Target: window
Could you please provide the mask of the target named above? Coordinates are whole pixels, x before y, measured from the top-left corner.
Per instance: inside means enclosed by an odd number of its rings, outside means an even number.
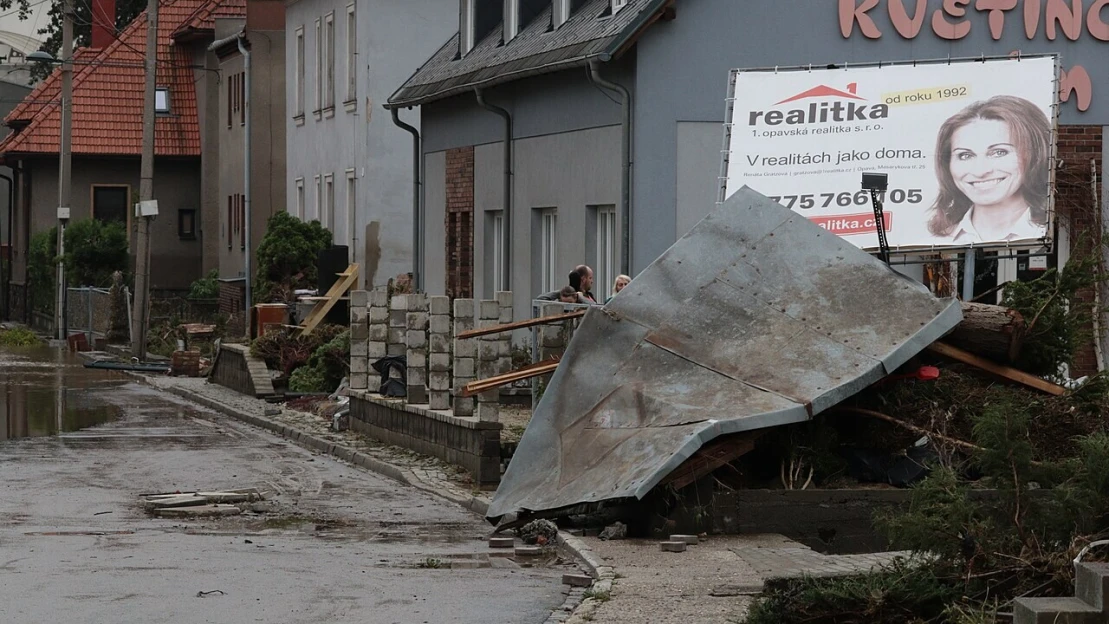
[[[554,0],[552,7],[552,25],[553,29],[557,29],[569,19],[571,8],[571,0]]]
[[[502,38],[503,43],[508,43],[518,34],[519,26],[519,0],[504,0],[503,14],[504,18],[503,22],[504,24]]]
[[[240,72],[229,76],[228,81],[228,128],[232,127],[237,112],[241,126],[245,123],[245,108],[244,104],[245,96],[245,86],[244,73]]]
[[[323,107],[323,89],[324,83],[323,79],[324,69],[324,47],[322,23],[322,19],[316,19],[315,23],[316,37],[316,62],[315,66],[316,74],[316,82],[315,113],[319,119],[319,114]]]
[[[227,88],[227,127],[231,129],[234,110],[234,98],[235,88],[234,90],[235,75],[229,75],[226,80]]]
[[[296,186],[295,209],[294,215],[299,219],[306,220],[305,203],[305,197],[304,178],[297,178],[295,181]]]
[[[325,57],[324,80],[324,94],[323,106],[325,110],[334,108],[335,88],[335,46],[334,13],[329,13],[324,20],[324,53]]]
[[[246,97],[245,84],[245,72],[241,72],[239,75],[238,86],[238,98],[240,121],[240,125],[245,125],[245,114],[246,110],[245,101]]]
[[[507,290],[504,283],[504,215],[503,211],[490,212],[490,218],[488,222],[488,247],[491,251],[489,256],[491,275],[492,293]]]
[[[629,0],[612,0],[612,5],[611,9],[613,14],[615,14],[620,10],[627,4]]]
[[[295,37],[295,68],[294,91],[295,102],[294,111],[294,117],[303,118],[304,113],[305,63],[305,43],[304,28],[301,27],[296,30]]]
[[[461,0],[460,5],[460,56],[464,56],[470,52],[475,44],[474,40],[475,36],[475,4],[476,0]]]
[[[315,207],[316,209],[315,220],[323,222],[323,190],[322,177],[318,175],[315,178],[315,184],[316,188],[315,195]]]
[[[347,78],[347,91],[346,102],[356,102],[357,70],[357,29],[355,9],[355,4],[347,5],[346,22],[346,34],[347,56],[346,60]]]
[[[561,287],[563,281],[559,276],[557,268],[557,215],[555,209],[545,209],[540,212],[540,244],[539,248],[540,254],[539,264],[541,272],[541,292],[549,292]]]
[[[355,253],[357,239],[356,232],[356,177],[354,169],[347,169],[346,174],[347,185],[346,188],[346,224],[347,242],[350,249],[352,261]]]
[[[326,228],[333,230],[335,224],[334,213],[334,183],[332,174],[325,174],[323,185],[324,200],[323,213],[321,216],[321,224]]]
[[[228,251],[232,249],[233,233],[235,217],[234,208],[234,196],[230,194],[227,198],[227,203],[226,238]]]
[[[168,114],[170,111],[170,104],[169,89],[165,87],[157,87],[155,95],[155,112],[158,114]]]
[[[196,213],[196,209],[180,209],[178,212],[178,235],[180,239],[187,240],[196,240],[196,222],[195,224]]]
[[[618,273],[619,269],[617,254],[617,218],[614,206],[603,206],[594,208],[595,216],[596,255],[595,259],[594,292],[603,297],[607,297]]]
[[[240,248],[245,250],[246,246],[245,234],[248,226],[246,222],[245,213],[245,198],[241,193],[236,195],[238,213],[240,242]]]
[[[130,187],[125,185],[93,185],[92,190],[92,212],[94,218],[103,222],[119,222],[129,226]]]

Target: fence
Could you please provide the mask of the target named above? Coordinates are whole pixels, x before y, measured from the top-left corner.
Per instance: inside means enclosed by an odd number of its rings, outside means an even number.
[[[561,356],[578,324],[577,319],[556,324],[530,327],[531,338],[530,359],[533,365],[552,356]],[[542,300],[532,300],[532,318],[587,309],[595,304],[581,304]],[[532,377],[530,381],[531,391],[531,405],[533,412],[541,396],[546,377]]]
[[[87,287],[67,288],[66,313],[66,335],[85,333],[90,345],[94,344],[96,338],[106,338],[111,326],[111,298],[109,289]],[[129,335],[131,326],[131,294],[129,288],[124,287]]]

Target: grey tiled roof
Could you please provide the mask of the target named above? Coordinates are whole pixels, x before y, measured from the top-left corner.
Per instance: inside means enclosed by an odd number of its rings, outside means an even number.
[[[456,60],[460,38],[456,33],[394,93],[385,107],[390,108],[419,105],[471,90],[476,87],[486,87],[541,73],[547,73],[582,65],[591,59],[611,55],[646,22],[649,17],[667,4],[666,0],[631,0],[613,16],[600,17],[609,8],[610,0],[586,0],[560,28],[550,32],[551,9],[549,5],[506,45],[501,45],[502,26],[498,25],[463,58]]]

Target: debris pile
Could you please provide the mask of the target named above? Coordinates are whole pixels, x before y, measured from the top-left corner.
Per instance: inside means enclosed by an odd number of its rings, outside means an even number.
[[[254,488],[204,492],[180,492],[140,495],[142,505],[153,515],[163,517],[197,517],[237,515],[243,511],[243,504],[265,500],[263,493]]]

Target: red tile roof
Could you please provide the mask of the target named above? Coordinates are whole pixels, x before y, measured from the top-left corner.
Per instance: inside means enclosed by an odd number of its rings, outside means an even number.
[[[144,66],[147,22],[145,12],[134,19],[111,45],[95,54],[82,52],[78,56],[83,63],[75,67],[73,79],[73,122],[72,147],[74,155],[141,155]],[[204,8],[242,0],[164,0],[159,9],[158,42],[158,86],[169,88],[171,114],[156,118],[155,153],[161,156],[199,156],[201,149],[194,70],[189,67],[193,62],[188,49],[172,43],[172,34]],[[26,128],[8,136],[0,145],[0,154],[57,154],[59,147],[60,123],[60,71],[55,71],[4,119],[9,126],[24,121]]]
[[[174,31],[173,36],[176,38],[191,31],[214,31],[216,18],[243,18],[246,14],[246,0],[212,0],[197,8],[192,15]]]

